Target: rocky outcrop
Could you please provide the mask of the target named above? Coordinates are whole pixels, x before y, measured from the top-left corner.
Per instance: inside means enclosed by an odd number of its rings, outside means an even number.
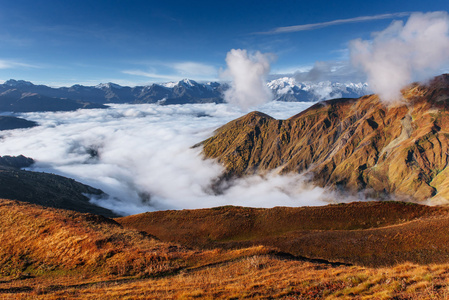
[[[402,90],[404,101],[387,106],[379,100],[377,95],[364,96],[358,99],[336,99],[318,103],[306,110],[286,120],[277,120],[258,112],[252,112],[219,128],[214,136],[203,142],[205,157],[215,158],[226,167],[226,176],[239,176],[276,170],[281,173],[296,172],[306,172],[314,182],[322,186],[331,186],[354,191],[364,190],[374,196],[380,196],[387,194],[410,197],[422,201],[430,198],[435,201],[449,199],[449,170],[448,166],[449,138],[449,75],[445,74],[435,78],[426,85],[414,84]]]

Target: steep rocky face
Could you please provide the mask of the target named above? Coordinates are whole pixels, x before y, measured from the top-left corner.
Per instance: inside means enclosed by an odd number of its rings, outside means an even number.
[[[431,199],[437,201],[449,199],[449,170],[448,166],[449,138],[449,75],[445,74],[437,77],[425,85],[414,84],[403,90],[403,102],[387,106],[380,101],[377,95],[365,96],[358,99],[338,99],[321,102],[286,120],[277,120],[259,112],[252,112],[219,128],[214,136],[203,142],[205,157],[214,158],[226,166],[226,176],[238,176],[275,170],[281,173],[294,172],[307,172],[314,182],[322,186],[332,186],[354,191],[364,190],[375,196],[386,194],[411,197],[417,200]]]

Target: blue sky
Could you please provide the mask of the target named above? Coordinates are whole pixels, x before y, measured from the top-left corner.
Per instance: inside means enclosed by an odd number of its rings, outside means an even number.
[[[317,61],[338,62],[348,60],[348,42],[357,38],[370,39],[373,32],[384,30],[394,20],[406,20],[410,12],[449,11],[448,0],[368,1],[172,1],[108,1],[92,0],[88,1],[0,0],[0,82],[11,78],[27,80],[37,83],[58,86],[69,86],[75,84],[94,85],[104,82],[113,82],[124,85],[140,85],[189,78],[200,81],[209,80],[218,80],[220,71],[226,67],[225,59],[227,52],[233,49],[246,49],[251,52],[273,53],[277,58],[272,64],[271,75],[291,73],[309,68]]]

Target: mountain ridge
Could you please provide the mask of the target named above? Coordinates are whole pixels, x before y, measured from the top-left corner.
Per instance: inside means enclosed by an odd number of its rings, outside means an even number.
[[[35,85],[31,86],[27,84],[20,88],[26,87],[25,90],[20,90],[15,87],[11,87],[8,85],[2,85],[0,88],[0,111],[17,112],[55,111],[71,111],[81,109],[105,108],[108,107],[102,104],[70,99],[63,97],[58,97],[42,95],[32,90]]]
[[[119,215],[110,210],[91,203],[89,197],[97,198],[108,197],[102,190],[83,184],[72,179],[50,173],[36,172],[21,169],[29,167],[35,163],[33,159],[21,155],[19,156],[0,156],[0,198],[17,200],[23,202],[42,205],[48,207],[60,208],[85,213],[92,213],[109,217],[115,217]]]
[[[175,242],[184,246],[205,249],[221,248],[226,249],[235,249],[258,245],[273,247],[291,255],[342,263],[377,267],[405,262],[426,263],[447,261],[447,235],[443,234],[449,221],[448,207],[423,205],[390,201],[367,201],[312,207],[290,207],[256,208],[228,206],[205,209],[157,211],[117,218],[115,220],[126,228],[131,228],[153,234],[163,241]]]
[[[276,170],[281,173],[305,173],[310,175],[312,181],[321,186],[328,186],[354,192],[364,191],[374,197],[394,196],[421,201],[431,200],[437,202],[449,198],[449,187],[447,162],[449,161],[449,75],[445,74],[435,78],[427,84],[413,84],[401,91],[406,102],[385,106],[376,95],[364,96],[358,99],[334,99],[318,103],[304,111],[285,120],[276,120],[264,114],[252,112],[219,128],[213,136],[202,143],[205,157],[216,159],[226,167],[225,177],[242,176],[257,173],[264,173]]]

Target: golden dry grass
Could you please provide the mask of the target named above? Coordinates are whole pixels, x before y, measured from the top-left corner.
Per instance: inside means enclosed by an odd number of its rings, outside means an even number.
[[[75,286],[52,290],[36,289],[27,293],[8,294],[9,297],[18,298],[49,299],[197,299],[315,299],[447,299],[449,295],[449,286],[448,265],[436,265],[422,266],[411,264],[403,264],[390,268],[370,268],[343,266],[334,267],[329,265],[281,259],[268,255],[256,255],[228,263],[213,266],[192,271],[182,271],[177,274],[165,277],[152,279],[141,279],[129,281],[114,281],[94,283],[86,286]]]
[[[131,229],[123,228],[112,220],[96,216],[40,207],[7,200],[0,200],[0,237],[2,241],[0,252],[0,299],[244,299],[428,299],[447,299],[449,295],[449,263],[422,265],[405,263],[386,268],[373,268],[304,261],[285,255],[265,246],[257,246],[232,250],[216,249],[207,250],[191,249],[158,240],[150,236]]]
[[[171,245],[156,240],[136,231],[123,229],[120,225],[111,220],[97,216],[41,207],[12,201],[2,200],[0,204],[0,238],[2,242],[0,250],[0,271],[3,276],[19,277],[24,273],[36,275],[46,274],[50,272],[68,272],[72,270],[80,270],[84,272],[96,274],[119,275],[155,274],[159,272],[168,272],[183,265],[182,258],[182,249],[176,252],[169,249]]]

